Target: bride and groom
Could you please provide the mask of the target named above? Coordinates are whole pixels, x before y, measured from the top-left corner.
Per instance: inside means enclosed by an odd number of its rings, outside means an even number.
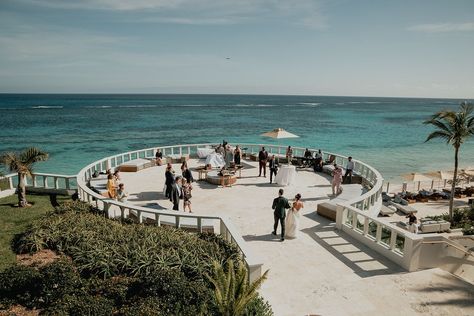
[[[272,208],[274,211],[274,229],[272,233],[275,236],[279,221],[281,225],[281,241],[284,241],[284,237],[292,238],[296,238],[299,227],[299,222],[300,216],[299,212],[302,207],[303,209],[303,204],[300,200],[302,195],[298,194],[295,196],[295,200],[291,207],[288,201],[283,195],[284,191],[281,188],[279,191],[279,196],[273,200]],[[290,209],[287,215],[286,209]]]

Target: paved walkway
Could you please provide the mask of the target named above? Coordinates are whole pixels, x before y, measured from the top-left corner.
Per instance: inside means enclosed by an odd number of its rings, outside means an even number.
[[[299,192],[305,205],[302,213],[299,238],[282,242],[271,234],[273,220],[272,199],[277,196],[279,186],[268,183],[270,178],[259,177],[256,163],[247,161],[241,177],[233,187],[222,188],[203,182],[194,182],[193,199],[193,212],[200,214],[225,214],[230,216],[253,251],[260,256],[270,273],[260,292],[270,302],[276,315],[418,315],[474,315],[474,290],[472,286],[439,269],[427,270],[408,274],[398,266],[342,233],[336,230],[333,223],[315,214],[317,204],[330,199],[331,189],[328,176],[317,174],[309,170],[298,170],[297,183],[285,188],[285,196],[291,198]],[[163,191],[165,166],[149,168],[137,173],[122,173],[123,181],[131,195],[129,201],[141,205],[156,203],[171,209],[171,203],[163,198]],[[353,186],[348,192],[361,192],[361,188]],[[191,168],[198,164],[198,160],[191,160],[189,164]],[[180,172],[179,165],[174,164],[175,172]],[[196,180],[198,173],[193,173]]]

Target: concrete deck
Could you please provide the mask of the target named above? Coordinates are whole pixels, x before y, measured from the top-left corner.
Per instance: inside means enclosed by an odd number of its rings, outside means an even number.
[[[269,269],[270,273],[260,292],[271,304],[276,315],[470,315],[474,314],[474,287],[439,269],[407,273],[395,264],[335,229],[334,223],[316,214],[317,203],[329,201],[332,197],[329,176],[322,174],[316,174],[309,170],[298,170],[295,184],[284,188],[286,197],[290,199],[297,193],[301,194],[305,205],[301,215],[300,234],[297,239],[281,241],[271,234],[273,221],[272,199],[277,196],[279,185],[269,183],[269,176],[257,178],[258,168],[256,162],[244,161],[245,167],[235,186],[223,188],[200,181],[194,183],[192,206],[195,213],[229,215],[253,251],[261,257],[264,263],[264,270]],[[129,202],[139,205],[154,203],[166,208],[172,208],[171,203],[163,197],[165,166],[148,168],[135,173],[122,173],[122,180],[130,194]],[[343,186],[345,194],[361,194],[361,186]],[[192,168],[204,162],[191,159],[187,164]],[[181,166],[175,163],[174,168],[179,175]],[[197,172],[193,172],[194,178],[198,178]]]

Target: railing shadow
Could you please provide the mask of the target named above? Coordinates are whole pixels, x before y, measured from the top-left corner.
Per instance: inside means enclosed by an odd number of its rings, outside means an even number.
[[[311,213],[303,215],[319,224],[312,227],[301,230],[332,255],[344,264],[362,278],[371,277],[379,275],[396,274],[404,272],[403,268],[400,267],[378,253],[342,232],[335,229],[335,223],[312,212]]]

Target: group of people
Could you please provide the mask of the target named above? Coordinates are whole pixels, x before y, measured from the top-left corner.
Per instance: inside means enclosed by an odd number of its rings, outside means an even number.
[[[277,230],[279,222],[281,226],[281,236],[280,240],[284,242],[285,237],[292,238],[296,238],[299,230],[299,224],[300,214],[299,212],[304,206],[303,202],[301,202],[301,197],[300,193],[296,194],[295,198],[291,206],[290,205],[288,199],[283,196],[284,192],[285,191],[279,188],[278,197],[273,200],[272,208],[274,211],[274,224],[272,234],[277,236]],[[287,212],[287,208],[289,211]]]
[[[125,190],[125,186],[123,182],[121,182],[120,171],[117,169],[113,174],[111,169],[108,169],[106,173],[107,175],[107,183],[106,187],[107,191],[107,194],[109,198],[115,199],[120,202],[126,202],[128,195],[128,194]]]
[[[233,161],[235,165],[239,165],[241,164],[242,152],[240,147],[238,144],[232,151],[232,147],[224,140],[222,144],[219,144],[216,148],[216,153],[217,153],[221,154],[224,159],[226,169],[227,167],[228,169]]]
[[[165,195],[173,204],[173,210],[179,211],[180,200],[183,200],[183,211],[189,210],[190,213],[192,213],[191,203],[192,193],[192,184],[194,181],[192,174],[187,165],[187,161],[184,161],[181,166],[182,175],[176,175],[171,164],[172,163],[168,163],[166,168],[165,175]]]

